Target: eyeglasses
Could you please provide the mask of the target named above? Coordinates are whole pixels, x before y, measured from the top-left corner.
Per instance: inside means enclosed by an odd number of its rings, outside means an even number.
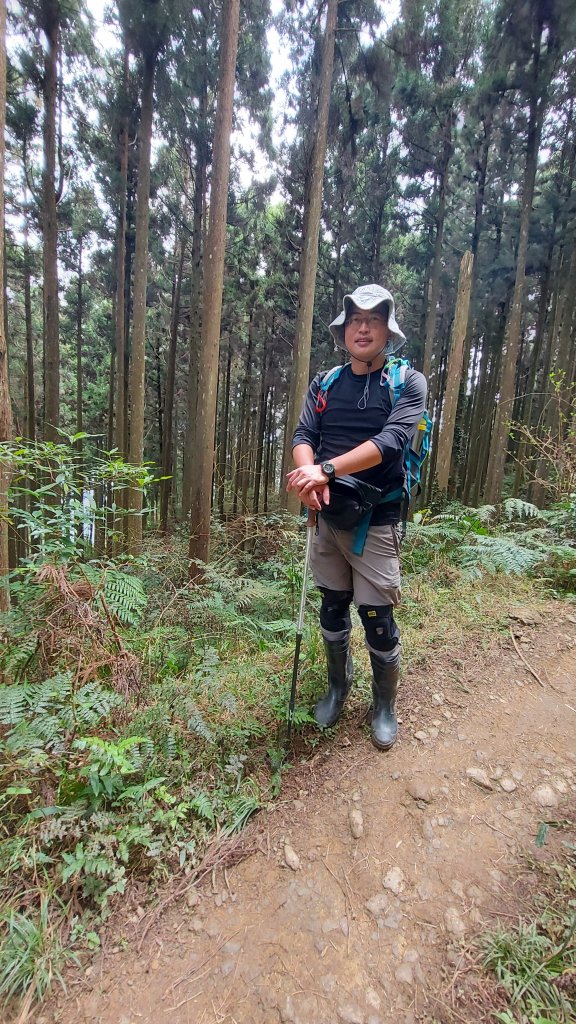
[[[363,316],[358,314],[354,314],[345,321],[345,327],[351,326],[355,329],[359,329],[364,322],[370,330],[386,324],[387,322],[384,317],[374,314]]]

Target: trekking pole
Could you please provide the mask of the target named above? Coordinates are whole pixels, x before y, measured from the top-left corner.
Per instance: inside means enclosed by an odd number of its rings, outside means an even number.
[[[316,521],[316,515],[310,510],[308,514],[307,525],[307,533],[300,603],[296,633],[296,644],[294,656],[288,714],[286,748],[290,745],[293,723],[295,702],[299,660],[303,631],[304,616],[306,600],[307,581],[312,541],[312,534]]]

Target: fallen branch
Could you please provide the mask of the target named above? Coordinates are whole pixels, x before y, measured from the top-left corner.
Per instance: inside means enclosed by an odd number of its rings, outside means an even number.
[[[516,651],[518,655],[527,668],[531,674],[536,680],[543,689],[545,686],[540,677],[527,660],[520,650],[517,643],[513,632],[512,627],[509,627],[510,634]]]

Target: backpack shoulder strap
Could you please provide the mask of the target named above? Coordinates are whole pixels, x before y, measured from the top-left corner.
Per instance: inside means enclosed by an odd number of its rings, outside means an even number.
[[[381,384],[390,388],[392,406],[394,406],[404,390],[405,386],[407,371],[412,368],[410,361],[406,359],[392,357],[383,367],[381,378]]]
[[[326,395],[330,387],[334,384],[341,374],[346,364],[339,364],[326,372],[321,379],[318,392],[316,404],[316,411],[321,413],[325,410],[327,402]]]

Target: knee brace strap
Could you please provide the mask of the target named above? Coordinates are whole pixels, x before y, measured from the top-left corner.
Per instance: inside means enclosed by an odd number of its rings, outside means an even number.
[[[336,591],[319,587],[322,598],[320,613],[320,623],[323,629],[331,632],[335,632],[351,629],[349,607],[353,597],[353,591]]]
[[[400,632],[393,616],[393,606],[370,606],[362,605],[357,608],[364,627],[368,647],[378,651],[392,651],[399,642]]]

